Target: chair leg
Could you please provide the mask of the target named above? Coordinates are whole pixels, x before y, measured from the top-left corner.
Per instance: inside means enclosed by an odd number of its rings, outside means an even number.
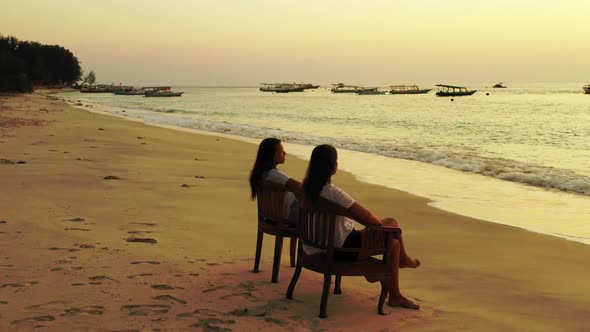
[[[378,304],[378,313],[381,315],[386,315],[388,314],[383,311],[383,306],[387,296],[389,292],[388,291],[384,284],[383,280],[381,283],[381,291]]]
[[[302,270],[302,266],[301,265],[297,265],[294,273],[290,283],[287,291],[286,298],[291,300],[293,299],[293,295],[294,289],[299,278]]]
[[[275,247],[273,263],[272,278],[271,280],[273,284],[278,282],[278,278],[280,266],[281,257],[283,244],[283,237],[277,236],[275,240]]]
[[[258,230],[256,248],[255,259],[254,268],[253,272],[259,272],[259,266],[261,254],[262,247],[263,241],[263,232]]]
[[[341,286],[341,282],[342,276],[340,275],[336,275],[335,279],[335,283],[334,294],[338,294],[337,295],[342,293]]]
[[[295,260],[297,244],[297,237],[291,237],[290,240],[290,261],[291,267],[295,267]]]
[[[320,308],[320,313],[319,317],[322,318],[327,318],[327,309],[328,299],[331,283],[331,275],[329,274],[324,274],[324,283],[321,301]]]

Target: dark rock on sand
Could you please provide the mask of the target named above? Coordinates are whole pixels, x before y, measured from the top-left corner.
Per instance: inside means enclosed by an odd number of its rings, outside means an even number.
[[[116,176],[108,175],[110,176],[105,176],[104,179],[107,180],[119,180],[120,178]]]

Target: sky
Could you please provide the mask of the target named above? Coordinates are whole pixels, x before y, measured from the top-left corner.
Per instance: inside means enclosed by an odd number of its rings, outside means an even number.
[[[0,34],[48,44],[58,44],[72,51],[80,61],[84,72],[95,71],[98,82],[105,83],[217,86],[253,86],[263,82],[308,82],[319,84],[342,82],[350,84],[377,85],[408,84],[430,85],[438,83],[454,84],[533,83],[590,83],[590,3],[586,0],[537,1],[421,0],[388,1],[372,0],[283,0],[277,1],[255,0],[182,0],[156,1],[113,0],[87,1],[43,0],[2,0],[0,4]]]

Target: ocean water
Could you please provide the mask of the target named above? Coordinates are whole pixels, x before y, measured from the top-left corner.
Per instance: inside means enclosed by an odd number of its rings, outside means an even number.
[[[257,88],[175,88],[186,92],[181,98],[146,98],[142,96],[118,96],[106,94],[61,93],[68,100],[100,104],[95,109],[118,115],[141,118],[149,123],[175,126],[231,135],[255,142],[270,136],[282,138],[286,143],[287,152],[308,159],[313,145],[328,143],[339,148],[341,168],[350,171],[363,181],[380,184],[429,198],[434,206],[457,213],[590,244],[590,95],[583,94],[580,84],[529,84],[500,89],[472,86],[479,91],[473,96],[450,98],[435,97],[433,92],[425,95],[374,95],[334,94],[325,88],[298,93],[280,94],[259,92]]]

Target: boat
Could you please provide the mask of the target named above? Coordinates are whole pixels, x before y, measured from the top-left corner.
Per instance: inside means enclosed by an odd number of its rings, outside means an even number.
[[[145,92],[145,94],[144,92],[145,97],[177,97],[181,96],[184,92],[175,92],[171,90],[171,87],[163,86],[159,86],[161,87],[145,87],[143,88]]]
[[[310,83],[305,83],[307,84],[304,84],[305,89],[316,89],[320,87],[320,85],[314,85]]]
[[[584,85],[583,89],[585,93],[586,94],[590,94],[590,84],[585,86]]]
[[[377,90],[377,88],[358,86],[351,85],[347,85],[343,83],[338,83],[336,84],[332,84],[333,88],[332,86],[331,92],[336,93],[358,93],[364,91],[368,91]]]
[[[506,88],[508,87],[504,86],[502,82],[500,82],[496,84],[492,87],[495,88]]]
[[[113,91],[114,87],[113,85],[109,85],[100,84],[96,85],[87,85],[81,86],[79,91],[82,93],[110,93]]]
[[[355,92],[359,95],[383,95],[387,93],[387,91],[381,90],[380,90],[377,88],[366,88]]]
[[[261,83],[260,91],[267,92],[283,93],[294,92],[301,92],[308,88],[307,84],[285,83]]]
[[[128,86],[121,86],[111,92],[116,95],[143,95],[145,94],[145,90],[144,88],[140,88]]]
[[[389,93],[394,95],[403,94],[425,94],[432,90],[433,89],[421,89],[416,85],[394,85],[390,86],[391,90],[389,92]]]
[[[478,90],[469,90],[465,87],[446,85],[441,84],[437,84],[438,90],[436,93],[436,96],[442,97],[467,96],[472,95]]]

